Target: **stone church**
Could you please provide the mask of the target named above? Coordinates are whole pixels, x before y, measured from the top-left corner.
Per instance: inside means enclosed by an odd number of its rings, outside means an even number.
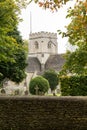
[[[26,71],[29,75],[31,73],[35,74],[34,73],[38,75],[42,73],[42,72],[46,70],[53,69],[57,71],[57,72],[60,71],[61,68],[65,61],[64,60],[64,59],[61,54],[58,54],[58,48],[57,37],[57,33],[44,32],[42,31],[43,32],[34,33],[30,33],[29,38],[29,50],[28,61],[28,65],[26,69]]]
[[[26,69],[27,76],[25,80],[21,83],[19,85],[14,83],[14,82],[9,81],[5,83],[7,84],[3,86],[5,87],[4,88],[7,94],[12,94],[13,92],[13,94],[17,91],[18,91],[20,95],[24,93],[24,91],[28,90],[29,88],[29,83],[31,79],[38,75],[40,75],[45,71],[51,69],[56,70],[58,73],[61,69],[61,68],[65,61],[64,60],[64,59],[61,54],[58,54],[58,50],[57,35],[56,33],[45,32],[41,31],[43,32],[34,33],[30,33],[29,38],[29,52],[27,61],[28,65]]]

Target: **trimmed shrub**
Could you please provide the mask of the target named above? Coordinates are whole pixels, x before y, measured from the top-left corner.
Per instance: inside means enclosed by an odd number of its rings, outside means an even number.
[[[36,87],[38,87],[38,94],[39,94],[43,94],[41,93],[46,94],[44,93],[48,92],[49,87],[49,83],[46,79],[41,76],[38,76],[32,79],[31,80],[29,86],[29,92],[34,95],[36,95],[37,94],[36,91]]]
[[[43,75],[43,77],[47,79],[49,82],[49,86],[50,84],[51,91],[55,90],[59,82],[58,74],[53,70],[47,70],[49,71],[45,71]]]
[[[61,77],[60,80],[61,88],[61,92],[62,96],[70,96],[68,95],[73,96],[86,96],[87,94],[87,76],[69,76],[71,77],[67,76],[65,77]]]

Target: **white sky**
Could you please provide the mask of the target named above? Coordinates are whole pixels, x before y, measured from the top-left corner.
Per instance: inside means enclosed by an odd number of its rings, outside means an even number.
[[[36,4],[32,2],[27,8],[22,10],[21,18],[23,19],[23,23],[22,21],[19,25],[19,29],[24,40],[25,39],[29,39],[30,27],[30,11],[32,15],[32,33],[37,32],[44,31],[48,32],[52,32],[57,33],[57,29],[58,31],[59,29],[64,31],[65,30],[64,27],[66,25],[70,22],[70,20],[65,18],[66,16],[67,10],[70,6],[74,5],[73,4],[72,0],[71,1],[66,4],[68,5],[64,5],[61,9],[60,8],[58,12],[54,12],[54,13],[48,10],[45,10],[40,7]],[[64,38],[63,40],[60,35],[59,37],[58,35],[58,53],[64,53],[66,50],[67,43],[67,39]]]

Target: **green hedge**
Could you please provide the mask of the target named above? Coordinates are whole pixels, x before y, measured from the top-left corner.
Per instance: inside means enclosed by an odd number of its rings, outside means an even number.
[[[41,93],[46,94],[44,93],[48,92],[49,88],[49,84],[48,80],[42,77],[42,76],[38,76],[32,79],[31,80],[29,84],[29,92],[34,95],[39,95],[39,93]],[[36,87],[38,87],[38,94],[36,94]]]
[[[81,96],[79,95],[86,96],[87,94],[87,76],[65,76],[67,77],[62,77],[60,78],[61,88],[61,92],[62,96],[70,96],[68,95],[75,96]]]

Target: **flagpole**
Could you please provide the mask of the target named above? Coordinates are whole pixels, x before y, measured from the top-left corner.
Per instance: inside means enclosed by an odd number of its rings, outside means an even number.
[[[32,14],[30,10],[30,35],[32,32]]]

